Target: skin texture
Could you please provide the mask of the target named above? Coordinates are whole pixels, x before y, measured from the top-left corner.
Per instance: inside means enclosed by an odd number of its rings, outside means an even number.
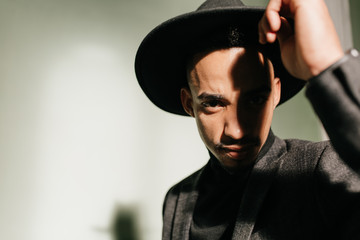
[[[231,172],[248,166],[253,163],[268,135],[274,110],[280,99],[280,82],[278,78],[274,78],[272,63],[255,50],[250,48],[229,48],[196,55],[188,70],[188,76],[189,88],[181,88],[181,98],[184,109],[190,115],[195,118],[201,138],[206,146],[219,161],[224,168]]]
[[[267,43],[272,43],[277,39],[279,40],[282,60],[287,70],[295,77],[305,80],[317,75],[341,58],[344,54],[334,26],[325,4],[323,0],[270,0],[266,9],[265,13],[259,23],[259,42],[263,44]],[[294,22],[294,30],[290,26],[287,19],[292,19]]]

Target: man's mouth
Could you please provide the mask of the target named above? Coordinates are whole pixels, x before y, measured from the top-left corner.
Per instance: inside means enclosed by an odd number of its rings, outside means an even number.
[[[219,149],[228,156],[235,159],[241,158],[247,155],[256,145],[257,144],[245,144],[247,145],[231,146],[223,146]]]
[[[221,142],[217,144],[215,146],[218,151],[223,154],[233,159],[243,159],[248,157],[250,153],[252,153],[255,148],[260,146],[260,139],[256,137],[252,137],[246,136],[238,140],[236,140],[225,142]]]

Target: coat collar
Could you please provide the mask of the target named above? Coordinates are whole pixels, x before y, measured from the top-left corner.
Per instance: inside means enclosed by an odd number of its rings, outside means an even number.
[[[246,240],[250,238],[253,229],[260,209],[273,180],[282,161],[282,157],[286,152],[286,145],[284,141],[276,137],[274,143],[267,153],[255,164],[250,175],[249,180],[245,189],[238,213],[232,239],[242,239]]]
[[[274,141],[269,150],[258,159],[250,173],[249,179],[244,192],[237,216],[235,227],[233,233],[233,239],[250,239],[251,234],[255,224],[258,213],[279,167],[281,165],[282,157],[286,152],[286,145],[284,141],[274,136]],[[206,168],[211,163],[209,162],[205,167],[201,169],[193,182],[189,182],[182,186],[178,200],[175,213],[174,226],[172,234],[172,239],[177,240],[188,240],[193,214],[198,196],[198,192],[199,182]]]
[[[171,239],[176,240],[189,240],[189,235],[192,218],[195,207],[196,201],[198,197],[198,188],[200,179],[203,174],[204,170],[206,166],[199,171],[193,183],[189,183],[183,186],[180,193],[177,203],[174,221],[174,226]]]

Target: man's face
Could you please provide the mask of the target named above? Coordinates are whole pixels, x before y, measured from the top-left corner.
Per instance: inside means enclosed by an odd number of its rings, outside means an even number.
[[[252,164],[266,139],[270,129],[273,112],[280,99],[280,80],[274,77],[273,69],[271,63],[255,50],[250,48],[231,48],[229,49],[217,50],[209,53],[196,55],[188,70],[189,89],[185,88],[181,89],[181,98],[184,109],[187,113],[195,118],[201,138],[207,147],[226,169],[232,172]]]

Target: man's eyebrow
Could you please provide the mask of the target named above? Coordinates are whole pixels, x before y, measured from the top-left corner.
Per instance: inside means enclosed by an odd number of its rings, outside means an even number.
[[[271,91],[271,87],[267,85],[262,85],[264,86],[261,86],[257,88],[250,90],[246,92],[246,95],[251,95],[261,93],[270,93]]]
[[[212,94],[205,92],[201,94],[197,97],[197,99],[202,100],[220,100],[224,99],[224,96],[220,94]]]

